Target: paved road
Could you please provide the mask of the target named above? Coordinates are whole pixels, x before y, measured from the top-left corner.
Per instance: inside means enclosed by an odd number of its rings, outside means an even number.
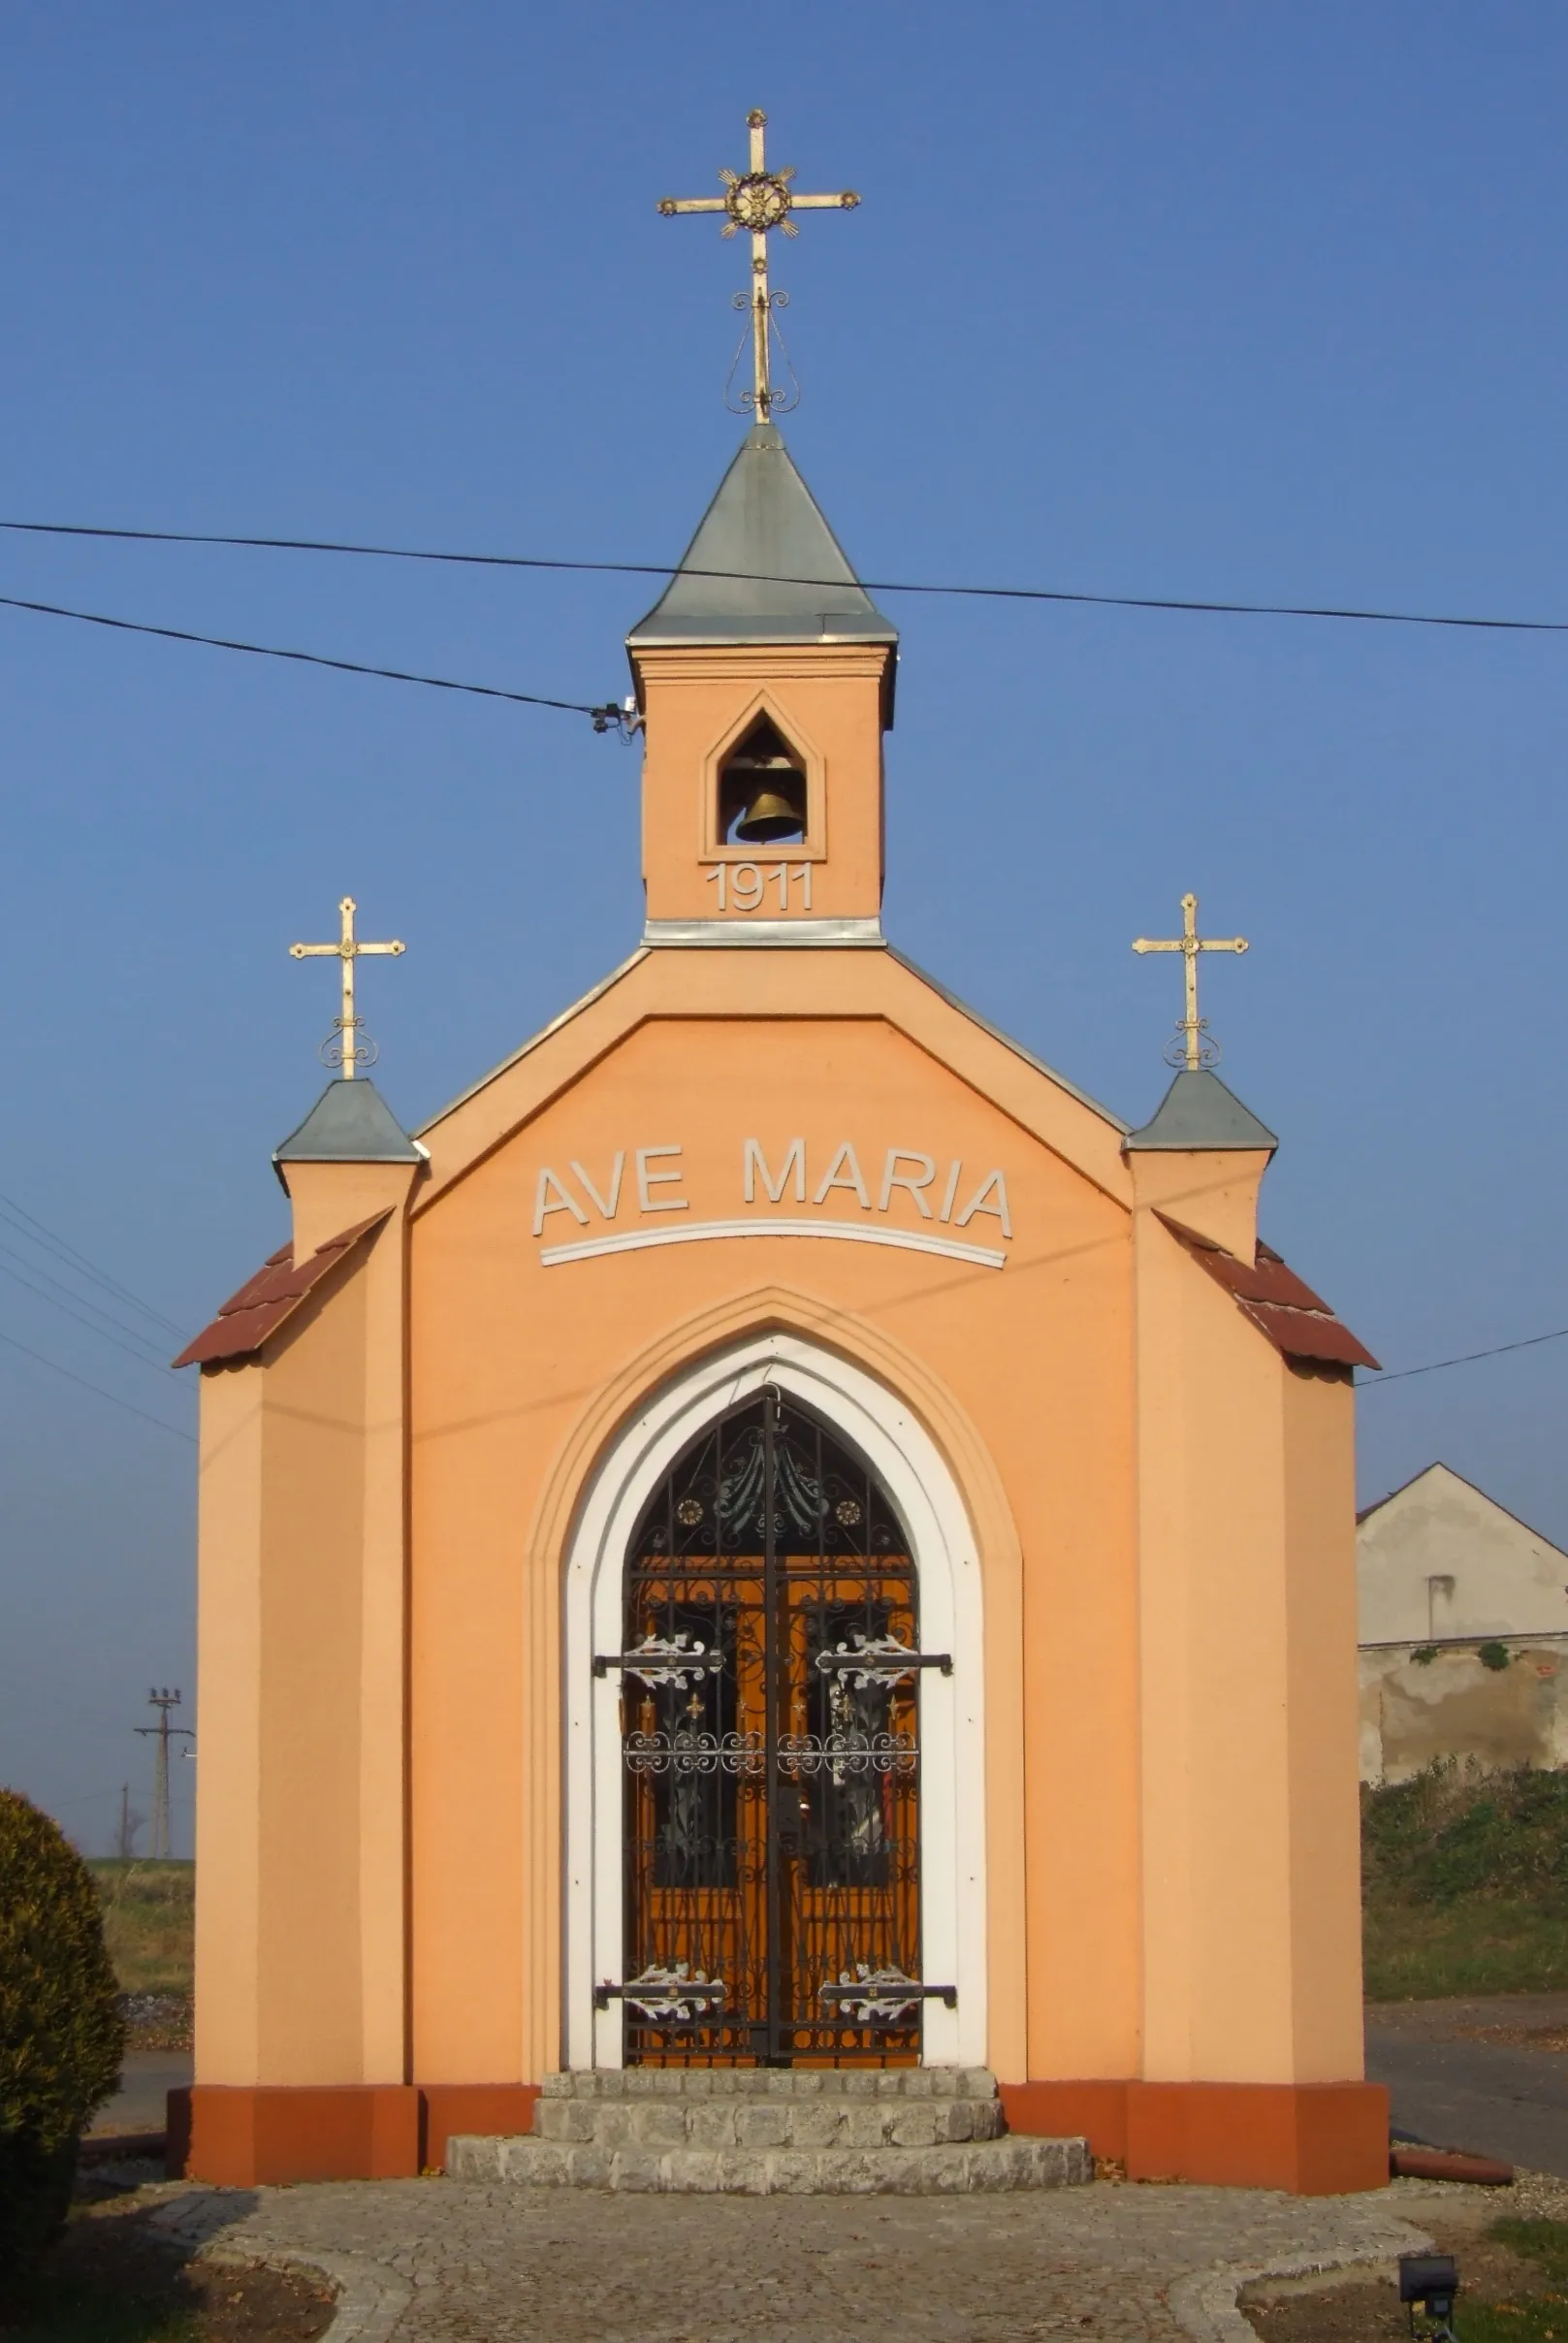
[[[1522,1995],[1434,2003],[1372,2006],[1366,2013],[1367,2076],[1391,2087],[1392,2125],[1433,2144],[1465,2148],[1568,2179],[1568,2050],[1541,2047],[1540,2037],[1568,2041],[1568,1996]]]
[[[158,2051],[127,2052],[117,2095],[97,2115],[92,2128],[95,2134],[162,2131],[165,2125],[167,2092],[191,2082],[192,2059],[190,2052]]]

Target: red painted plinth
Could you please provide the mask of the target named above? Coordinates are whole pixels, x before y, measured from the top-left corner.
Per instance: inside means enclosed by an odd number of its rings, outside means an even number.
[[[169,2094],[168,2167],[171,2173],[237,2187],[320,2180],[411,2177],[441,2165],[451,2134],[516,2134],[528,2133],[538,2089],[532,2085],[196,2086]]]
[[[522,2136],[531,2132],[533,2107],[541,2093],[535,2084],[485,2085],[421,2085],[422,2118],[422,2168],[429,2169],[442,2166],[450,2135],[464,2134],[494,2136]]]
[[[1028,2134],[1083,2134],[1095,2155],[1121,2161],[1131,2179],[1179,2179],[1222,2185],[1274,2188],[1303,2195],[1362,2191],[1386,2186],[1389,2174],[1389,2100],[1386,2088],[1362,2082],[1287,2084],[1087,2080],[1001,2085],[1009,2129]]]
[[[1095,2155],[1123,2162],[1130,2177],[1273,2188],[1308,2195],[1368,2190],[1386,2185],[1389,2172],[1388,2093],[1380,2086],[1359,2083],[1296,2085],[1082,2080],[1002,2084],[1008,2128],[1019,2134],[1085,2135]],[[418,2086],[198,2086],[170,2094],[169,2166],[171,2172],[232,2187],[338,2179],[408,2177],[440,2166],[451,2134],[526,2135],[539,2092],[534,2084]]]

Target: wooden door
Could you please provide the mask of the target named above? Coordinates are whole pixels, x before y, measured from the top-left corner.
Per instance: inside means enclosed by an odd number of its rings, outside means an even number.
[[[627,2063],[904,2064],[919,2057],[924,1988],[920,1980],[918,1688],[922,1667],[945,1661],[919,1652],[916,1576],[906,1534],[876,1477],[807,1409],[770,1389],[715,1423],[676,1461],[646,1509],[626,1555],[623,1652],[594,1663],[622,1670],[625,1919],[624,1980],[599,1992],[622,1999]]]

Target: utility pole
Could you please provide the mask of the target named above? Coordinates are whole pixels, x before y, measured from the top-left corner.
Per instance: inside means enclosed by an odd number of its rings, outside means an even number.
[[[152,1859],[169,1859],[171,1852],[171,1832],[169,1745],[172,1737],[194,1741],[194,1734],[186,1728],[172,1728],[169,1712],[181,1703],[181,1691],[166,1687],[149,1689],[148,1702],[160,1713],[155,1726],[134,1728],[138,1735],[156,1738]]]
[[[120,1817],[115,1851],[121,1861],[130,1860],[134,1854],[134,1837],[141,1820],[140,1816],[133,1817],[129,1801],[129,1783],[123,1781]]]

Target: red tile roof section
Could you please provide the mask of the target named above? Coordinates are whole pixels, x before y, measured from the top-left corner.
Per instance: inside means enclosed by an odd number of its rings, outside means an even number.
[[[215,1319],[187,1345],[172,1364],[176,1367],[223,1364],[254,1355],[362,1239],[389,1217],[384,1211],[353,1227],[320,1246],[298,1269],[294,1267],[292,1243],[279,1249],[220,1309]]]
[[[1325,1302],[1288,1267],[1278,1253],[1260,1241],[1252,1265],[1161,1213],[1157,1216],[1199,1265],[1232,1296],[1241,1311],[1284,1357],[1377,1369],[1378,1362]]]

